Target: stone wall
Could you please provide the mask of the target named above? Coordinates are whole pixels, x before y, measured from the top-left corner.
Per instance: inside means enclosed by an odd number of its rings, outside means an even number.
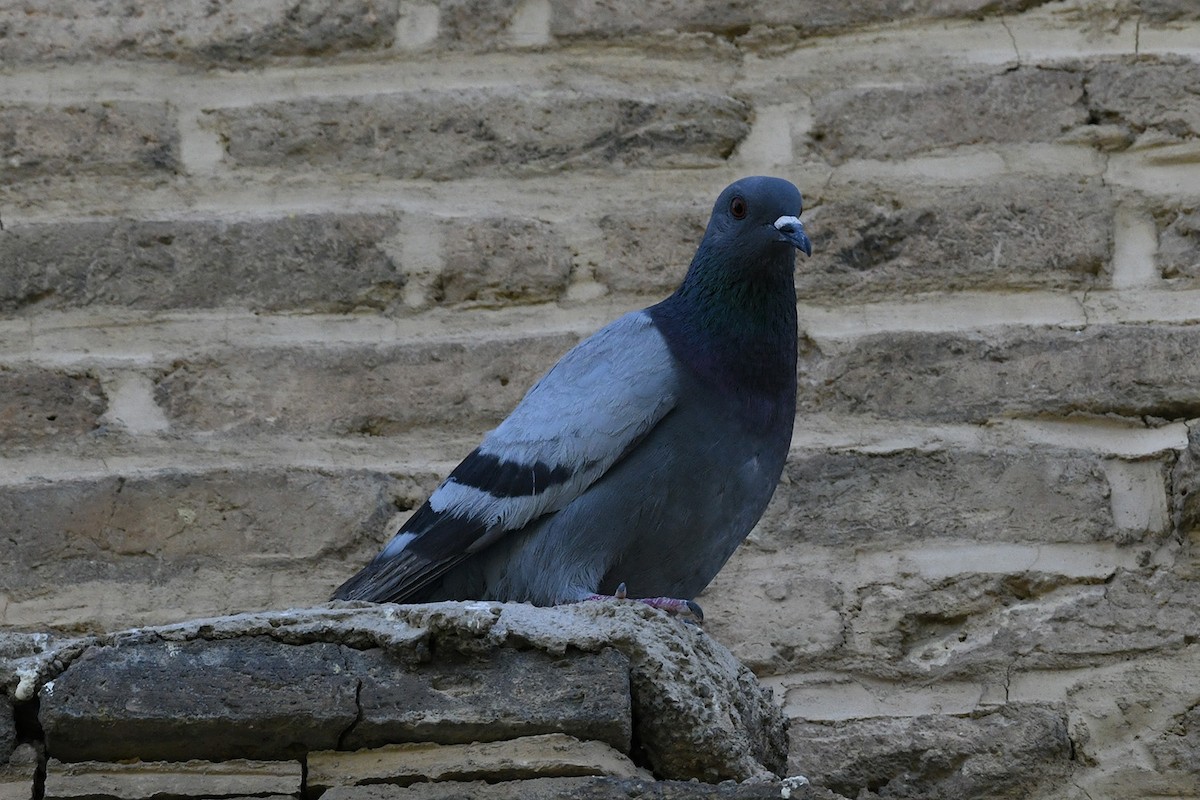
[[[0,7],[0,625],[26,631],[101,631],[318,602],[359,566],[564,349],[615,315],[662,297],[681,277],[717,190],[744,173],[781,174],[802,187],[815,251],[797,273],[803,341],[799,410],[790,466],[764,521],[702,598],[708,631],[775,689],[793,723],[788,770],[844,795],[1072,798],[1200,795],[1200,520],[1195,491],[1200,481],[1200,10],[1192,0],[983,0],[762,3],[328,0],[63,4],[31,0]]]

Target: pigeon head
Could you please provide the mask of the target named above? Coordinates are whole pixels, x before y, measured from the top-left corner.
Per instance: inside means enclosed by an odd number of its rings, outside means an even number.
[[[811,243],[799,218],[803,206],[801,194],[795,186],[783,179],[758,176],[743,178],[729,186],[718,196],[701,247],[728,253],[738,253],[741,259],[753,262],[783,258],[794,262],[794,249],[799,249],[811,256]]]

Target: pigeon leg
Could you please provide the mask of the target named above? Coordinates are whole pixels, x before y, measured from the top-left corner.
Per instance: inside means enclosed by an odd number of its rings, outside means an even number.
[[[700,606],[693,601],[667,597],[652,597],[650,598],[633,598],[638,602],[660,609],[685,622],[695,624],[702,624],[704,616]],[[584,600],[622,600],[627,599],[627,591],[625,583],[620,583],[613,595],[593,594],[587,596]]]

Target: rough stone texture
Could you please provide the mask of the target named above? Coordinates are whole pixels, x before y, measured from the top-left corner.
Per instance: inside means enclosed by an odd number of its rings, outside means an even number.
[[[274,219],[236,220],[107,220],[12,226],[0,240],[0,260],[18,268],[0,273],[0,310],[28,312],[101,305],[152,310],[193,309],[233,306],[259,311],[309,311],[334,312],[386,308],[395,302],[406,280],[401,266],[386,250],[386,241],[397,233],[398,216],[389,214],[302,214]]]
[[[1137,9],[1146,19],[1156,22],[1191,20],[1200,20],[1200,8],[1188,0],[1137,0]]]
[[[595,279],[614,291],[660,294],[672,291],[680,284],[704,231],[709,210],[699,206],[663,206],[647,211],[616,211],[605,214],[597,222],[603,238],[603,258],[592,267]]]
[[[42,175],[89,173],[107,175],[169,175],[179,168],[179,136],[167,105],[148,102],[116,101],[56,107],[0,103],[0,160],[5,166],[4,173],[9,181],[26,179]]]
[[[52,439],[68,439],[94,431],[107,407],[107,399],[98,380],[91,374],[73,370],[63,371],[22,365],[10,368],[0,365],[0,445],[11,448],[43,444]]]
[[[399,744],[352,752],[327,751],[308,754],[306,784],[309,790],[321,792],[335,786],[385,784],[408,785],[419,782],[490,780],[495,781],[516,781],[540,778],[600,775],[650,778],[649,774],[639,769],[621,752],[597,741],[584,741],[562,734],[545,734],[494,742],[447,745],[424,743]]]
[[[0,696],[0,765],[8,761],[16,746],[16,730],[12,704],[8,697]]]
[[[1095,180],[1066,182],[1025,178],[990,181],[985,185],[942,191],[930,197],[897,194],[859,187],[813,209],[807,223],[813,234],[814,255],[798,267],[797,292],[802,301],[835,304],[853,300],[886,298],[902,293],[968,290],[1063,288],[1086,289],[1107,286],[1112,252],[1113,203],[1110,191]]]
[[[798,723],[792,728],[793,759],[814,783],[849,797],[859,797],[863,790],[872,792],[871,797],[922,797],[952,800],[969,797],[1024,797],[1050,774],[1065,776],[1070,770],[1072,755],[1065,715],[1061,709],[1011,704],[967,717],[921,716],[904,719],[876,719],[826,723]]]
[[[483,305],[504,305],[514,302],[544,302],[558,299],[565,293],[572,271],[571,251],[550,225],[534,220],[502,219],[461,219],[442,221],[444,245],[443,268],[436,290],[437,299],[449,303],[469,303]]]
[[[392,435],[424,425],[473,426],[483,430],[498,423],[551,364],[579,340],[574,334],[551,334],[478,342],[384,343],[374,346],[331,349],[316,353],[302,347],[243,351],[237,358],[218,356],[175,363],[156,383],[156,399],[176,428],[183,430],[225,432],[269,431],[326,432],[342,435]]]
[[[557,1],[551,4],[551,29],[556,36],[613,38],[632,34],[673,31],[704,31],[726,35],[743,33],[752,26],[785,26],[796,29],[801,35],[876,23],[927,18],[974,17],[978,15],[1012,13],[1038,4],[1038,0],[1003,0],[999,2],[985,2],[981,0],[953,0],[947,2],[888,0],[862,4],[847,4],[829,0],[819,0],[782,4],[761,0],[732,4],[712,1],[694,3],[666,0],[645,4],[628,5],[591,0],[576,2]]]
[[[397,178],[445,180],[456,176],[499,173],[524,174],[574,168],[594,169],[602,165],[665,167],[713,166],[723,161],[749,132],[749,106],[728,96],[686,91],[644,97],[605,92],[470,90],[449,92],[429,91],[279,103],[211,111],[211,115],[233,164],[251,167],[308,168],[366,173]]]
[[[35,0],[5,7],[0,18],[5,36],[0,38],[0,60],[6,64],[25,63],[148,59],[193,62],[231,67],[256,65],[274,57],[299,56],[329,57],[340,52],[388,46],[393,38],[399,4],[374,0],[335,2],[328,0],[239,0],[214,6],[202,0],[153,0],[132,5],[108,0],[88,4],[86,8],[45,0]]]
[[[1186,419],[1200,416],[1200,364],[1192,356],[1200,346],[1200,328],[1191,326],[1137,325],[1097,325],[1078,331],[1055,328],[973,333],[896,333],[861,338],[842,351],[802,362],[799,407],[810,411],[837,412],[944,421],[983,422],[990,418],[1021,415],[1085,413],[1139,418]]]
[[[702,632],[639,603],[614,601],[541,609],[519,604],[446,603],[412,606],[339,605],[329,608],[217,618],[54,643],[0,662],[0,681],[20,701],[37,692],[49,756],[63,760],[182,760],[186,757],[292,757],[306,750],[337,748],[358,720],[357,689],[369,679],[355,675],[357,652],[378,649],[415,670],[431,669],[432,686],[438,687],[440,654],[460,654],[482,659],[501,650],[532,651],[554,657],[543,668],[559,673],[567,653],[600,659],[598,665],[613,664],[612,648],[628,659],[631,707],[639,760],[661,778],[708,780],[767,778],[782,771],[787,749],[785,723],[770,694],[726,650]],[[461,685],[462,670],[451,670],[446,693]],[[589,702],[577,703],[589,725],[595,719]],[[611,737],[612,723],[601,719],[598,736]]]
[[[319,559],[367,537],[374,541],[399,509],[397,503],[414,504],[424,492],[414,484],[376,472],[356,471],[334,473],[308,469],[240,469],[199,472],[176,471],[152,476],[118,476],[64,483],[0,486],[0,514],[4,518],[6,535],[0,539],[0,582],[9,598],[31,592],[43,592],[56,585],[100,577],[109,570],[118,578],[124,570],[146,567],[161,580],[173,564],[182,565],[199,558],[226,560],[240,558],[274,561],[289,559]]]
[[[628,658],[612,648],[587,656],[577,653],[554,656],[538,651],[490,650],[485,657],[437,656],[433,664],[413,670],[377,650],[347,655],[349,669],[359,676],[358,703],[360,715],[353,728],[344,733],[339,746],[348,749],[375,747],[390,742],[433,742],[447,744],[482,742],[560,732],[574,736],[585,736],[623,752],[629,752],[632,733]]]
[[[139,759],[149,761],[225,760],[237,758],[283,759],[337,746],[340,733],[353,724],[357,716],[355,676],[345,670],[345,656],[339,645],[323,642],[295,646],[281,644],[264,636],[248,636],[224,641],[192,641],[90,646],[63,674],[41,688],[39,717],[50,757],[68,761]]]
[[[785,468],[785,482],[776,490],[756,540],[767,545],[795,544],[886,548],[934,539],[967,536],[974,542],[1073,542],[1120,541],[1127,544],[1131,534],[1117,528],[1109,503],[1110,488],[1102,459],[1090,454],[1056,451],[990,451],[986,453],[947,450],[934,452],[862,453],[828,453],[790,459]],[[1006,500],[1011,497],[1025,498],[1019,507]],[[1148,533],[1161,536],[1165,529]]]
[[[792,781],[783,783],[762,781],[739,783],[727,782],[716,785],[695,782],[665,781],[608,777],[590,778],[542,778],[518,782],[486,783],[481,781],[465,782],[421,783],[402,788],[388,785],[372,785],[349,787],[333,787],[322,797],[328,800],[485,800],[510,800],[517,797],[527,800],[778,800],[782,797],[794,800],[845,800],[842,796],[823,788]]]
[[[1102,123],[1116,124],[1126,127],[1134,134],[1153,132],[1181,139],[1192,139],[1200,132],[1200,97],[1194,89],[1200,81],[1200,64],[1182,58],[1132,59],[1099,62],[1088,71],[1085,85],[1090,112]]]
[[[1190,205],[1163,211],[1155,215],[1159,234],[1158,265],[1163,278],[1193,286],[1200,284],[1200,205]]]
[[[1023,67],[1015,70],[970,79],[957,77],[920,86],[845,89],[818,99],[814,109],[815,119],[811,137],[818,151],[835,164],[854,158],[895,159],[958,145],[991,144],[1053,141],[1071,129],[1086,122],[1087,113],[1083,105],[1083,76],[1076,72]]]
[[[34,788],[37,774],[42,762],[42,756],[33,745],[25,743],[18,746],[11,756],[7,763],[0,764],[0,800],[28,800],[35,795]]]
[[[98,762],[64,763],[53,758],[47,763],[44,796],[47,800],[75,798],[115,797],[124,800],[148,800],[165,797],[297,796],[301,790],[303,766],[299,761],[257,761],[238,759],[214,763],[209,761],[108,763]]]

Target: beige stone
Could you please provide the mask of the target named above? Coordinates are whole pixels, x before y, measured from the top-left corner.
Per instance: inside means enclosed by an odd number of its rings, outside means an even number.
[[[221,762],[202,761],[109,763],[92,761],[65,763],[52,758],[47,765],[44,797],[54,800],[74,798],[117,797],[126,800],[139,800],[163,796],[188,797],[257,796],[269,795],[294,796],[301,790],[302,766],[299,761],[260,761],[237,759]]]
[[[466,781],[482,779],[512,781],[543,777],[567,777],[591,775],[610,775],[620,777],[649,777],[623,754],[602,743],[581,740],[562,734],[547,734],[495,742],[454,745],[440,745],[425,743],[399,744],[352,752],[328,751],[310,753],[308,757],[307,785],[318,792],[336,786],[381,783],[409,784],[420,781]]]

